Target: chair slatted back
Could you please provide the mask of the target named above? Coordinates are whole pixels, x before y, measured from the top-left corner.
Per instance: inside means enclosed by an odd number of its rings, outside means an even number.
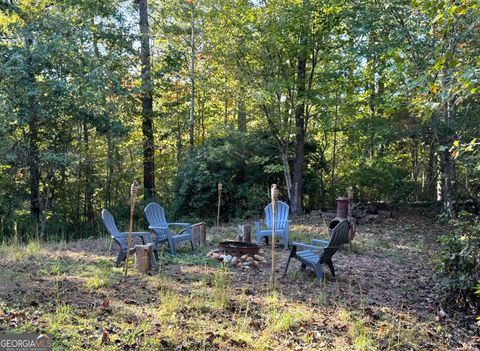
[[[117,227],[113,216],[107,209],[103,209],[102,212],[102,219],[105,227],[107,231],[110,235],[122,248],[126,248],[127,243],[126,242],[125,238],[120,234],[120,232]]]
[[[342,245],[347,243],[350,241],[349,232],[350,226],[348,220],[345,219],[335,226],[335,228],[333,229],[330,241],[328,245],[324,250],[320,258],[320,262],[330,261],[333,256],[338,250]]]
[[[154,227],[158,227],[161,229],[155,229],[155,231],[159,237],[158,240],[167,238],[168,234],[168,226],[163,207],[156,203],[152,202],[145,207],[144,211],[149,225]]]
[[[275,230],[283,230],[288,224],[289,206],[285,203],[281,201],[277,201],[276,214],[275,218],[276,216]],[[272,229],[273,219],[272,207],[272,203],[271,203],[265,207],[265,222],[268,229]]]

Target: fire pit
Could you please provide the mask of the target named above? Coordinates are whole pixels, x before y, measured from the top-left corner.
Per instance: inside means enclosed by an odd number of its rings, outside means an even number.
[[[235,255],[235,256],[239,257],[245,254],[252,255],[258,254],[260,246],[255,244],[245,242],[229,241],[225,241],[219,243],[220,250],[225,252],[225,254]]]

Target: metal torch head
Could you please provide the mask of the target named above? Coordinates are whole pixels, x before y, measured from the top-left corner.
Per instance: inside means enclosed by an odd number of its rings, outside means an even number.
[[[271,189],[271,194],[272,200],[276,201],[278,200],[279,192],[278,188],[276,184],[272,184]]]

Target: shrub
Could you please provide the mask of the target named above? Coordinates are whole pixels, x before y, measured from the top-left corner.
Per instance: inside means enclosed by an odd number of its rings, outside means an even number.
[[[437,265],[436,270],[437,286],[437,290],[440,295],[446,302],[463,308],[468,306],[473,309],[478,313],[480,301],[478,295],[475,294],[475,287],[480,281],[480,222],[478,218],[468,214],[463,213],[459,220],[452,221],[454,229],[451,233],[438,237],[441,247],[435,258]]]
[[[275,182],[280,183],[283,178],[283,174],[280,157],[274,143],[269,141],[268,136],[256,133],[251,135],[239,134],[233,134],[225,138],[211,139],[195,147],[188,155],[179,168],[173,187],[174,197],[172,209],[175,218],[185,217],[202,219],[203,220],[215,218],[217,213],[217,186],[218,182],[223,182],[221,213],[222,221],[227,221],[234,218],[246,218],[260,214],[269,199],[268,195],[270,184]]]

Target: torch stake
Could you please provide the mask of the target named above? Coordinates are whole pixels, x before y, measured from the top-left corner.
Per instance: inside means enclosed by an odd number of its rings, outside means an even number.
[[[125,279],[127,278],[128,270],[128,263],[130,254],[132,237],[133,227],[134,208],[139,187],[138,183],[135,180],[131,185],[131,191],[130,212],[129,234],[128,241],[128,245],[126,257],[125,262]]]
[[[220,212],[221,200],[221,196],[223,185],[221,182],[219,183],[218,184],[218,201],[217,218],[217,227],[219,226]]]
[[[271,272],[271,288],[275,290],[275,247],[276,239],[275,241],[276,219],[276,211],[278,195],[278,189],[276,184],[272,184],[271,190],[272,208],[272,235],[271,242],[272,240],[271,249],[271,265],[272,263]]]

